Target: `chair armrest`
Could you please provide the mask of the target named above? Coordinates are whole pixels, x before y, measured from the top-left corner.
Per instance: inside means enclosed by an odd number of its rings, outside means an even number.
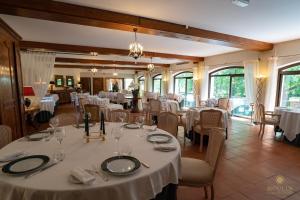
[[[277,116],[280,117],[282,115],[278,114],[270,113],[265,113],[265,115],[273,116]]]

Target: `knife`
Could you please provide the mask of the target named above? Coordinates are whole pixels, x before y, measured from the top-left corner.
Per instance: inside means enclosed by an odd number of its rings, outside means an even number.
[[[60,162],[54,162],[44,167],[37,171],[27,175],[24,177],[26,179],[40,173],[47,169],[52,167],[53,166],[59,163]]]

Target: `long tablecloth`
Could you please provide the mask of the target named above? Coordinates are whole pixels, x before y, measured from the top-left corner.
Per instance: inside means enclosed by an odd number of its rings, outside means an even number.
[[[146,131],[142,129],[134,130],[125,129],[125,134],[120,140],[120,147],[128,145],[132,148],[132,156],[137,158],[148,164],[150,168],[141,167],[136,173],[130,176],[122,177],[109,176],[109,181],[103,181],[100,176],[96,176],[96,181],[91,185],[83,185],[70,183],[69,180],[70,171],[75,167],[80,167],[84,169],[90,169],[93,164],[99,165],[106,159],[115,155],[116,144],[111,134],[111,130],[112,126],[120,127],[120,124],[112,123],[107,123],[107,136],[105,142],[94,140],[87,144],[83,138],[83,129],[77,129],[72,126],[65,126],[66,136],[64,139],[63,145],[66,155],[64,161],[46,170],[41,173],[26,179],[22,177],[15,177],[0,173],[0,200],[15,200],[19,199],[28,200],[88,200],[92,199],[111,200],[141,200],[154,198],[163,188],[169,184],[177,184],[180,176],[180,145],[174,137],[172,141],[177,147],[177,150],[170,152],[160,152],[154,150],[153,144],[147,142],[145,137]],[[41,154],[51,156],[60,146],[54,137],[48,142],[40,141],[30,142],[23,139],[12,143],[0,150],[0,157],[17,150],[24,150],[33,154]],[[100,125],[97,125],[93,130],[98,130]],[[167,134],[166,132],[160,130],[160,132]]]
[[[223,115],[222,119],[221,117],[222,123],[222,127],[226,129],[228,128],[228,112],[226,110],[215,108],[205,107],[207,108],[197,108],[189,109],[186,113],[186,127],[187,131],[191,131],[193,126],[195,122],[195,121],[200,119],[200,112],[203,110],[207,110],[212,109],[221,111]]]
[[[284,136],[290,141],[292,141],[297,138],[296,137],[297,134],[300,134],[300,110],[298,109],[291,109],[281,108],[277,107],[276,109],[275,107],[275,112],[281,115],[280,120],[280,125],[279,123],[280,128],[284,131]]]

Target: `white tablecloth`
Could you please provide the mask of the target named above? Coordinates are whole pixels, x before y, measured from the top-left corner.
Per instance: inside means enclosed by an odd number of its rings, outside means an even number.
[[[109,181],[103,181],[100,176],[96,176],[96,181],[91,185],[87,185],[73,184],[68,181],[71,169],[75,167],[80,167],[89,170],[94,163],[99,165],[106,159],[115,155],[116,144],[110,132],[112,124],[107,122],[107,137],[105,142],[101,142],[96,140],[86,144],[83,138],[83,129],[77,129],[71,126],[65,127],[66,131],[66,137],[64,138],[63,145],[66,155],[64,161],[38,174],[27,179],[20,177],[9,176],[0,172],[0,200],[16,200],[20,199],[27,200],[86,200],[94,199],[109,200],[142,200],[154,198],[156,194],[160,193],[164,187],[171,183],[177,184],[180,176],[180,146],[174,137],[172,142],[177,146],[177,150],[170,152],[158,152],[153,149],[153,144],[147,142],[145,136],[139,136],[146,131],[138,130],[125,130],[125,134],[120,141],[120,146],[129,145],[132,149],[132,156],[137,158],[148,164],[150,168],[141,167],[138,172],[130,176],[124,177],[117,177],[109,176]],[[59,148],[59,144],[54,137],[48,142],[38,141],[30,142],[23,139],[12,143],[0,150],[0,157],[17,150],[24,150],[34,154],[42,154],[50,156]],[[98,125],[92,129],[98,130],[100,125]]]
[[[49,111],[52,115],[54,112],[55,104],[56,102],[51,98],[49,99],[42,99],[40,102],[40,111]]]
[[[104,109],[105,119],[107,120],[109,119],[110,111],[114,110],[118,110],[119,109],[123,110],[123,106],[119,104],[110,104],[106,105],[104,108],[102,107],[99,108],[102,110]]]
[[[180,110],[179,103],[177,101],[173,100],[168,100],[164,101],[161,101],[161,110],[164,111],[169,112],[176,113]],[[149,102],[144,102],[143,105],[144,109],[149,109]]]
[[[228,128],[228,113],[227,111],[222,109],[214,108],[206,107],[208,108],[197,108],[189,109],[186,113],[186,126],[187,131],[193,130],[192,129],[193,125],[195,121],[200,119],[200,111],[205,110],[207,110],[212,109],[221,111],[223,115],[222,120],[222,127],[226,129]]]
[[[88,99],[89,99],[89,103],[92,104],[98,105],[101,106],[105,106],[109,104],[110,102],[109,98],[100,98],[97,96],[89,96]]]
[[[279,107],[275,108],[275,112],[281,115],[280,120],[280,125],[279,123],[280,128],[284,131],[284,134],[289,141],[293,141],[296,137],[296,135],[300,133],[300,109],[296,109],[278,108]]]

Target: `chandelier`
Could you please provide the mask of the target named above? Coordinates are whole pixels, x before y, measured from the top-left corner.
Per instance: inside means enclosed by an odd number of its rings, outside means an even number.
[[[98,69],[94,67],[94,69],[93,67],[90,71],[95,75],[96,72],[97,74],[98,70]]]
[[[152,56],[151,58],[151,63],[148,64],[147,67],[150,72],[152,72],[154,70],[155,66],[152,62]]]
[[[136,34],[137,30],[136,28],[134,29],[133,29],[135,36],[135,41],[131,43],[130,42],[129,49],[129,56],[135,58],[133,59],[137,59],[140,58],[143,54],[143,46],[139,43],[137,42],[137,38]]]

